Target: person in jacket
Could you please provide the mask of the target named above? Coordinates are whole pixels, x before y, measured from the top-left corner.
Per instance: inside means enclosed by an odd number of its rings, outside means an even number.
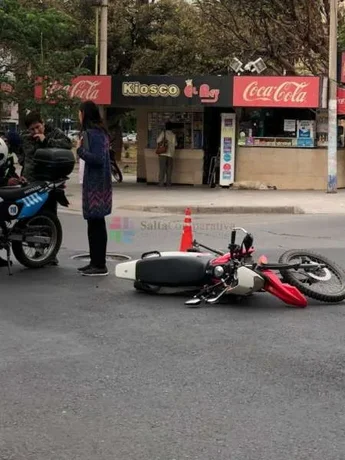
[[[5,135],[0,135],[0,157],[1,155],[0,162],[0,187],[11,185],[17,185],[19,182],[19,177],[16,172],[15,161],[12,153],[11,152],[9,144],[7,138],[5,138]]]
[[[82,193],[83,209],[83,217],[87,221],[89,248],[90,252],[90,264],[77,270],[84,276],[104,276],[108,275],[108,270],[106,264],[107,233],[105,217],[111,213],[112,209],[112,186],[110,156],[109,153],[110,141],[108,132],[104,125],[97,105],[90,101],[86,101],[80,105],[79,117],[83,134],[78,143],[77,150],[77,155],[85,162]]]
[[[165,128],[160,134],[157,139],[157,145],[161,143],[165,138],[167,142],[168,146],[166,152],[159,155],[159,186],[163,187],[165,185],[169,188],[172,184],[173,160],[177,143],[176,135],[172,132],[172,123],[167,122]]]
[[[19,164],[23,167],[22,174],[29,183],[35,181],[34,162],[33,162],[36,151],[41,148],[58,148],[70,150],[72,149],[72,141],[64,134],[62,130],[46,125],[38,112],[30,112],[25,119],[25,124],[27,131],[22,137],[22,143],[19,154],[17,154]]]
[[[34,158],[37,149],[46,148],[56,148],[72,150],[72,141],[58,128],[54,128],[48,124],[46,125],[38,112],[34,111],[25,116],[25,124],[27,131],[22,137],[21,142],[21,146],[17,155],[19,163],[23,168],[21,173],[25,178],[28,183],[34,182],[37,178],[35,177]],[[57,203],[52,200],[50,210],[55,214],[57,214]],[[51,265],[58,265],[58,259],[56,258],[52,261]]]
[[[0,138],[0,187],[17,185],[26,183],[24,179],[18,176],[16,172],[15,163],[12,152],[12,146],[8,139],[5,135],[1,135]],[[7,261],[0,256],[0,267],[7,267],[8,264]]]

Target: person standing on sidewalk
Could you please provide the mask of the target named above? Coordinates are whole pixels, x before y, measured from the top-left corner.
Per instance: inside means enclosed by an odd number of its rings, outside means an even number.
[[[165,128],[160,134],[157,139],[157,145],[161,143],[165,138],[168,144],[166,152],[159,155],[159,186],[163,187],[165,183],[169,188],[172,184],[173,159],[175,154],[175,150],[177,145],[176,135],[172,132],[172,123],[167,122]],[[166,177],[166,182],[164,181]]]
[[[82,138],[78,141],[77,150],[77,154],[85,163],[83,181],[82,197],[83,205],[83,214],[84,218],[87,222],[90,257],[90,264],[77,270],[84,276],[104,276],[108,275],[108,270],[106,264],[107,233],[105,217],[111,213],[112,209],[112,185],[109,146],[110,141],[108,132],[103,123],[98,106],[93,101],[86,101],[81,104],[79,112],[79,117],[82,129]]]

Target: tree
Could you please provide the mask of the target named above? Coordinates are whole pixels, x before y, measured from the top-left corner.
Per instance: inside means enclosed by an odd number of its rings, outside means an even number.
[[[150,74],[179,74],[187,72],[201,73],[207,71],[209,60],[206,35],[199,10],[183,0],[162,0],[153,4],[141,4],[133,0],[115,0],[110,3],[109,10],[109,48],[108,52],[109,58],[108,64],[109,72],[116,74],[133,73]]]
[[[261,0],[256,2],[245,0],[196,0],[209,30],[217,55],[230,58],[235,56],[245,62],[261,57],[265,60],[269,72],[280,74],[284,72],[290,74],[309,73],[317,75],[327,74],[328,64],[328,52],[329,0]],[[219,71],[225,71],[229,69],[229,58],[222,62],[226,65]],[[344,27],[343,17],[340,17],[340,28]]]
[[[19,103],[21,116],[25,109],[31,109],[38,106],[34,96],[35,84],[37,77],[45,77],[50,82],[58,81],[64,84],[68,84],[74,76],[89,72],[83,65],[87,56],[94,50],[80,42],[80,26],[72,16],[47,4],[43,8],[32,2],[28,2],[21,0],[4,0],[0,12],[0,45],[3,57],[0,70],[0,83],[11,85],[11,91],[1,91],[1,101]],[[59,94],[54,94],[55,104],[41,104],[43,113],[47,116],[56,116],[66,114],[75,106],[76,101],[69,98],[62,90]]]

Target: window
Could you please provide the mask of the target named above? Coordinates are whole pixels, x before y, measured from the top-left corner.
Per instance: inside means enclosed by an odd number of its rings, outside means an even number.
[[[168,122],[172,123],[174,132],[175,132],[177,140],[177,149],[203,149],[203,112],[150,112],[148,115],[148,148],[154,149],[156,146],[156,141],[160,133],[164,128],[166,123]]]
[[[315,113],[310,110],[304,109],[244,109],[239,124],[239,131],[238,144],[248,146],[303,147],[314,147],[315,143]]]

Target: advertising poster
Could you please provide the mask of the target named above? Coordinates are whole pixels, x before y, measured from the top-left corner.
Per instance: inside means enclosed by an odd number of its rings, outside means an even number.
[[[227,187],[234,183],[235,159],[235,148],[236,118],[236,114],[221,114],[221,141],[220,164],[220,180],[219,185],[223,187]]]
[[[284,132],[296,133],[296,120],[285,119],[284,122]]]
[[[300,147],[314,147],[315,141],[315,122],[310,120],[299,120],[297,123],[298,130],[297,133],[297,146]]]

